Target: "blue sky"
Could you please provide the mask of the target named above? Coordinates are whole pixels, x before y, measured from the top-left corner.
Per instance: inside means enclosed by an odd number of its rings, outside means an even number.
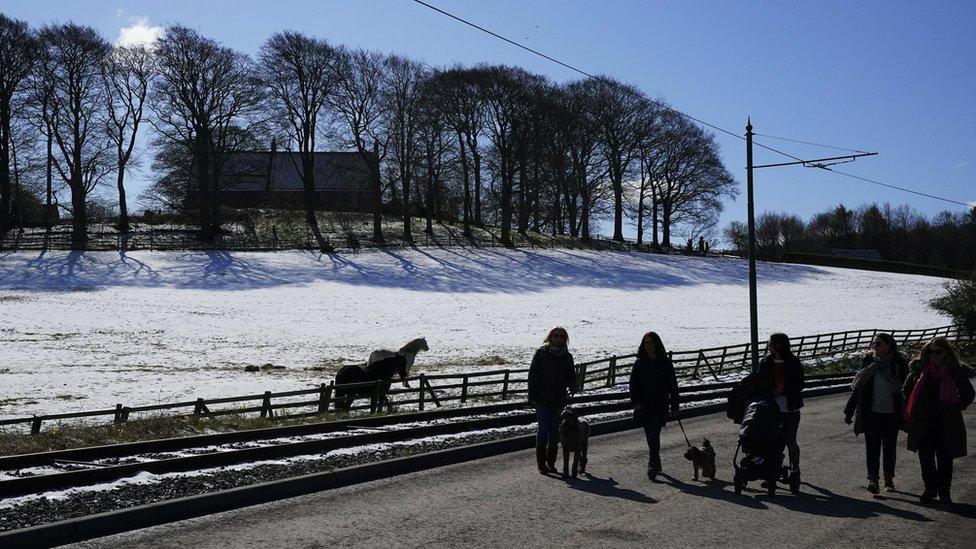
[[[611,75],[706,121],[741,134],[749,115],[758,133],[874,151],[880,155],[837,167],[854,174],[966,202],[976,201],[976,34],[972,32],[976,2],[788,2],[474,1],[429,0],[433,3],[590,72]],[[409,55],[433,65],[486,62],[518,65],[560,81],[574,80],[577,74],[482,34],[407,0],[230,1],[176,0],[157,2],[6,0],[0,11],[35,25],[70,20],[95,27],[114,42],[124,27],[148,27],[181,23],[251,55],[268,35],[278,30],[293,29],[324,37],[335,43]],[[855,205],[870,201],[908,203],[930,215],[947,208],[960,212],[963,208],[811,169],[792,167],[757,171],[757,210],[791,211],[805,217],[839,203]],[[718,134],[725,164],[744,187],[744,142]],[[834,151],[757,137],[760,141],[802,157],[831,156]],[[745,217],[745,199],[728,203],[720,224]],[[756,162],[778,162],[786,159],[760,150]],[[140,174],[134,174],[135,193],[139,194]]]

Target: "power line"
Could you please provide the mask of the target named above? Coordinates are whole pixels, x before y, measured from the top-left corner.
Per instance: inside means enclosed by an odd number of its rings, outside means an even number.
[[[422,0],[412,0],[416,3],[450,18],[533,54],[555,63],[563,67],[587,77],[617,87],[617,83],[605,77],[594,75],[551,56],[515,41],[482,26],[430,4]],[[847,177],[921,196],[949,203],[970,207],[967,203],[925,193],[838,171],[825,165],[812,166]],[[739,139],[745,141],[745,137],[715,125],[683,112],[669,105],[647,99],[681,116],[708,127]],[[861,153],[865,152],[858,149],[851,149],[786,138],[764,135],[763,137],[805,144]],[[801,163],[807,163],[803,159],[770,146],[757,142],[753,139],[753,144]],[[645,99],[643,95],[638,94],[625,87],[620,87],[625,91]]]
[[[416,3],[480,31],[533,54],[555,63],[570,70],[592,79],[616,86],[617,83],[605,77],[595,75],[527,46],[506,37],[491,30],[421,0],[412,0]],[[646,99],[695,122],[744,141],[743,136],[710,123],[681,111],[669,105],[665,105],[659,102],[634,93],[643,99]],[[753,141],[755,145],[798,161],[802,159],[772,147]],[[629,93],[633,93],[627,88],[620,88]]]
[[[815,146],[843,151],[861,153],[868,152],[858,149],[828,145],[812,142],[795,139],[774,136],[765,134],[756,133],[753,135],[779,140],[802,144]]]
[[[879,181],[843,172],[824,166],[817,166],[823,169],[847,177],[874,184],[929,198],[970,208],[974,206],[967,203],[917,191],[910,189],[889,184]]]

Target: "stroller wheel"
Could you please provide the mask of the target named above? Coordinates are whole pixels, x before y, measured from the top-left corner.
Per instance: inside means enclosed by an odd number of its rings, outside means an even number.
[[[770,481],[767,485],[767,495],[772,498],[775,494],[776,490],[776,482],[774,481]]]

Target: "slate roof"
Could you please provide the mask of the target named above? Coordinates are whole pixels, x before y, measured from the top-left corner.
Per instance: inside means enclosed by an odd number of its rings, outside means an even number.
[[[362,155],[354,152],[315,152],[315,186],[317,191],[369,191],[369,167]],[[233,152],[224,164],[220,187],[222,191],[238,192],[242,191],[265,192],[268,181],[269,160],[272,153],[267,151]],[[279,151],[274,153],[270,190],[275,192],[303,191],[301,179],[301,160],[299,152]]]

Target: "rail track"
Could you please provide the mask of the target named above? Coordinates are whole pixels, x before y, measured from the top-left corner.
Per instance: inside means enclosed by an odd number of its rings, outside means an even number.
[[[490,429],[528,427],[535,422],[535,414],[522,403],[506,403],[387,416],[360,417],[341,421],[187,437],[1,457],[0,462],[0,499],[108,483],[143,473],[181,473],[298,456],[315,456],[333,451],[382,443],[406,442],[445,435],[461,435]],[[196,502],[191,506],[181,506],[177,499],[0,533],[0,546],[15,546],[27,539],[30,545],[50,546],[215,512],[405,472],[515,450],[531,444],[525,435],[435,453],[444,455],[425,459],[423,454],[395,460],[397,464],[377,462],[319,475],[316,479],[287,479],[183,498]],[[633,427],[628,419],[611,416],[631,409],[627,392],[579,395],[570,401],[584,415],[595,416],[594,434],[615,432]],[[682,418],[723,411],[724,400],[733,382],[681,387]],[[839,393],[848,390],[851,374],[839,374],[808,379],[805,395],[814,396]],[[120,512],[126,518],[115,524],[105,516]],[[220,493],[234,494],[221,499]]]

